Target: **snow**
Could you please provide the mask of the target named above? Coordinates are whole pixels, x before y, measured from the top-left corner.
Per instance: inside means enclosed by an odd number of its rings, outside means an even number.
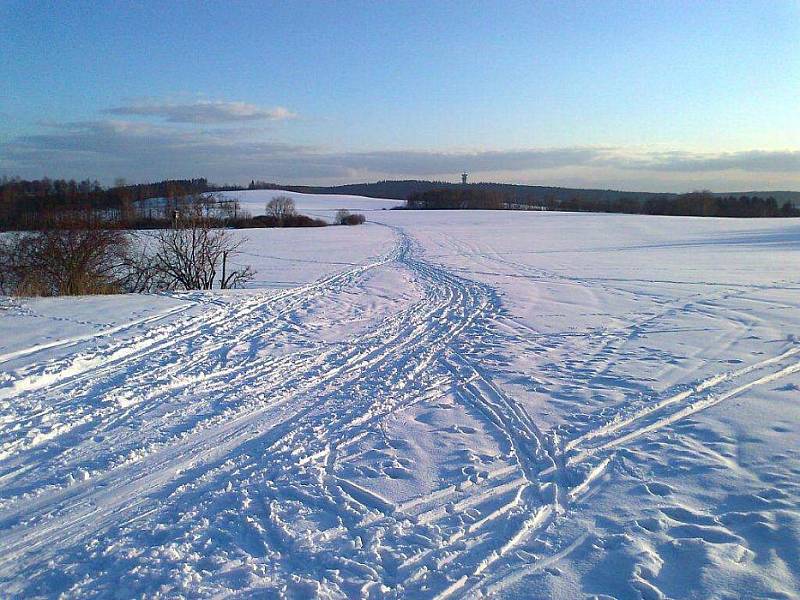
[[[797,597],[800,593],[800,278],[800,225],[794,220],[729,220],[562,213],[382,211],[387,200],[295,196],[300,212],[328,215],[343,207],[366,213],[369,222],[359,227],[247,231],[246,259],[260,271],[251,289],[228,292],[50,299],[3,299],[0,312],[0,593],[3,597],[105,596],[407,597],[574,597],[659,598]],[[241,192],[243,203],[261,207],[275,192]]]
[[[381,199],[350,195],[310,194],[276,190],[255,190],[253,191],[231,191],[219,193],[224,198],[238,200],[242,209],[248,211],[253,216],[265,213],[267,203],[276,196],[288,196],[294,200],[299,213],[332,221],[337,210],[344,209],[351,212],[366,213],[381,210],[388,210],[406,204],[400,200]]]

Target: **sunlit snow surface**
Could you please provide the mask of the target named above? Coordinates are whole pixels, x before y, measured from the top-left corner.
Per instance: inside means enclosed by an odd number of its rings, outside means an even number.
[[[253,289],[232,292],[36,300],[0,299],[0,597],[151,597],[363,597],[660,598],[796,597],[800,592],[800,226],[799,220],[730,220],[554,213],[389,211],[395,201],[295,195],[300,212],[330,218],[338,207],[364,212],[370,222],[360,227],[247,231],[246,260],[259,270]],[[241,202],[256,214],[275,192],[243,192]]]

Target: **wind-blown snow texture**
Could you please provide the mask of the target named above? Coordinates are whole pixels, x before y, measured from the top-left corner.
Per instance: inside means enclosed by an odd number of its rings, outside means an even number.
[[[301,212],[330,216],[340,206],[371,210],[363,227],[250,231],[246,257],[260,270],[256,289],[235,292],[40,300],[3,300],[0,323],[0,591],[3,597],[68,596],[454,597],[571,598],[594,595],[621,598],[796,597],[800,592],[800,279],[800,225],[794,220],[728,220],[548,213],[383,211],[386,202],[296,195]],[[247,192],[244,201],[261,207],[273,192]]]

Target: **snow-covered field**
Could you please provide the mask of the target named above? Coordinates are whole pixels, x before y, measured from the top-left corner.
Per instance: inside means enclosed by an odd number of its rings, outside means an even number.
[[[249,211],[253,215],[264,214],[267,203],[276,196],[288,196],[296,202],[298,210],[304,214],[315,216],[332,218],[338,209],[345,209],[352,212],[367,213],[378,210],[388,210],[395,207],[404,205],[404,201],[398,200],[367,198],[362,196],[344,195],[304,194],[293,192],[269,190],[260,190],[256,191],[234,191],[224,192],[219,195],[225,198],[238,200],[242,209]]]
[[[260,271],[252,289],[237,292],[1,301],[0,312],[0,597],[199,597],[351,597],[672,598],[798,597],[800,584],[800,224],[795,220],[733,220],[516,212],[413,212],[381,210],[395,202],[295,195],[301,213],[327,215],[342,207],[366,212],[369,222],[361,227],[247,231],[246,259]],[[243,203],[258,211],[274,192],[242,192]]]

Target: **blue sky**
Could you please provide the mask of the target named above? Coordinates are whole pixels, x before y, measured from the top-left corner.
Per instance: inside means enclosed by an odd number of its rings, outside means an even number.
[[[253,178],[296,183],[337,183],[390,178],[454,178],[465,168],[475,179],[642,190],[731,189],[800,189],[800,2],[274,2],[167,3],[21,2],[0,0],[0,63],[5,91],[0,95],[0,173],[9,175],[141,180],[205,175],[216,181],[248,181]]]

